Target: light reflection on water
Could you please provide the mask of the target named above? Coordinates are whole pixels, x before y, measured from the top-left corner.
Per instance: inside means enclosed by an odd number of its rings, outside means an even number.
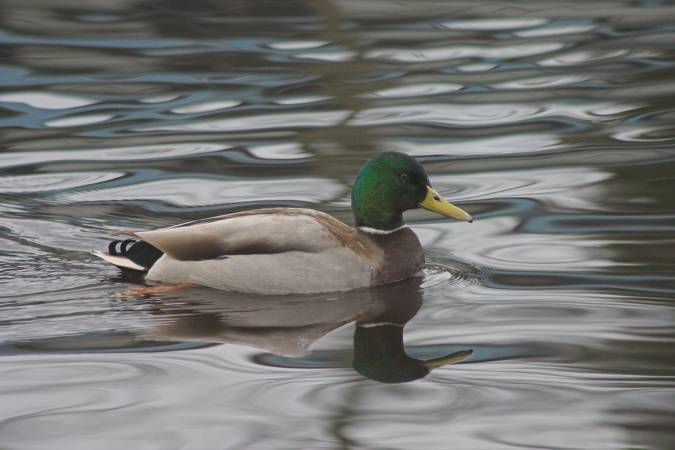
[[[0,39],[5,53],[0,63],[0,280],[0,434],[3,448],[295,448],[612,448],[673,449],[675,278],[672,235],[675,230],[674,169],[672,5],[658,2],[593,2],[550,5],[419,1],[247,2],[123,2],[63,4],[36,0],[9,3],[0,15]],[[349,191],[355,171],[367,158],[382,149],[405,151],[424,163],[436,188],[478,217],[473,225],[447,222],[417,210],[407,216],[428,254],[424,278],[390,288],[315,296],[262,299],[198,289],[143,298],[118,296],[137,283],[89,256],[85,250],[104,247],[112,230],[151,228],[247,208],[270,206],[313,206],[350,222]],[[466,350],[452,365],[425,371],[423,362]]]

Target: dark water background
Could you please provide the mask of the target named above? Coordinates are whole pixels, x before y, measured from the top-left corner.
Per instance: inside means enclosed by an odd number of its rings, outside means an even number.
[[[81,1],[13,0],[0,6],[0,449],[56,449],[675,449],[675,6],[659,1],[524,2],[362,1]],[[252,298],[200,289],[141,298],[116,295],[137,285],[86,251],[104,248],[112,231],[122,228],[149,228],[249,208],[281,205],[314,207],[350,221],[349,190],[355,171],[370,156],[383,149],[408,152],[424,163],[437,190],[478,217],[473,224],[446,221],[420,211],[407,216],[427,251],[426,278],[389,289],[304,297]],[[469,349],[474,353],[461,363],[420,374],[419,361]],[[401,352],[401,330],[409,357]]]

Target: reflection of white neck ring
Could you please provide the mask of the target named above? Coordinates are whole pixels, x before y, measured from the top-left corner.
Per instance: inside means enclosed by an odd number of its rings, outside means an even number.
[[[404,325],[399,323],[387,322],[375,322],[371,323],[357,324],[358,327],[363,328],[368,328],[384,326],[390,326],[403,327]]]

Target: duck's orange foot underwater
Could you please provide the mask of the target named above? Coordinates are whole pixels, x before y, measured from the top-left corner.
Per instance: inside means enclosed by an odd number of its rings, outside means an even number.
[[[138,297],[155,294],[162,293],[179,291],[185,289],[195,287],[196,285],[188,283],[180,283],[178,284],[173,284],[153,286],[147,286],[139,288],[131,289],[121,292],[114,294],[113,293],[113,297]]]

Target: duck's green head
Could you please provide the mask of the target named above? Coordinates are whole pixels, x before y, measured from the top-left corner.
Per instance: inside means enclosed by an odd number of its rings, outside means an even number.
[[[359,171],[352,190],[351,200],[357,226],[386,231],[395,229],[403,225],[402,213],[408,209],[424,208],[447,217],[471,222],[472,216],[445,200],[432,188],[424,168],[413,157],[397,152],[383,152],[368,160]]]

